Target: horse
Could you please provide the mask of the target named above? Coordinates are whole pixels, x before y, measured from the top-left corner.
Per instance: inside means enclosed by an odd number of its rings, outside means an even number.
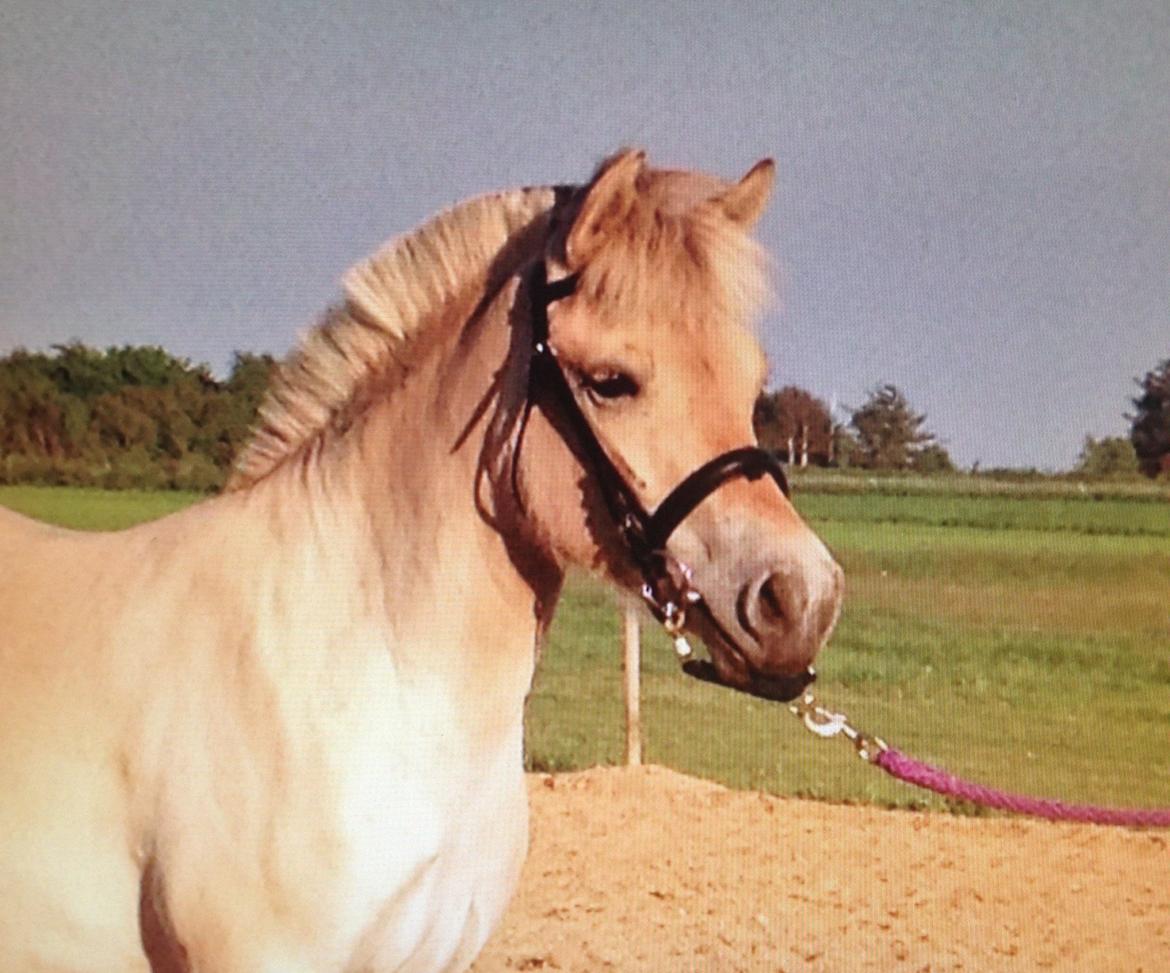
[[[766,258],[751,232],[770,196],[774,165],[765,159],[734,183],[691,171],[652,168],[640,150],[610,156],[583,185],[515,189],[462,202],[385,247],[343,276],[344,299],[278,368],[251,438],[221,493],[163,519],[111,534],[74,533],[1,512],[0,531],[0,969],[7,971],[282,971],[456,971],[468,968],[505,910],[527,851],[527,803],[523,772],[523,718],[541,644],[569,569],[577,565],[645,598],[670,630],[705,640],[716,679],[736,688],[789,695],[802,686],[840,611],[842,571],[784,494],[782,476],[753,444],[752,412],[767,366],[751,327],[768,295]]]

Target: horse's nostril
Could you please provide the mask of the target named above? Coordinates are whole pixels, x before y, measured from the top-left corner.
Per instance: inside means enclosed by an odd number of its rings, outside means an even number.
[[[752,600],[752,589],[750,585],[741,590],[736,600],[736,617],[741,627],[756,642],[760,642],[760,635],[753,621]]]
[[[759,610],[763,627],[779,625],[787,619],[779,587],[781,583],[780,579],[776,574],[772,574],[762,584],[758,592]]]

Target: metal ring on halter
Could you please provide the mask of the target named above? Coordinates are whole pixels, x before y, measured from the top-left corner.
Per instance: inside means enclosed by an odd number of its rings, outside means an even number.
[[[671,637],[676,637],[682,633],[686,622],[686,615],[685,610],[679,607],[675,602],[671,601],[664,606],[664,619],[662,623],[664,629]]]

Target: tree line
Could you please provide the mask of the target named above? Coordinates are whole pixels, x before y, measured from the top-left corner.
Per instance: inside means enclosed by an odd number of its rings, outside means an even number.
[[[861,406],[846,410],[841,418],[820,398],[794,385],[761,394],[755,408],[754,423],[761,444],[780,453],[789,464],[935,473],[952,472],[955,466],[940,439],[926,427],[926,416],[914,410],[899,387],[886,383],[872,388]],[[1085,437],[1073,472],[1093,478],[1143,473],[1149,477],[1170,476],[1170,358],[1166,358],[1138,380],[1139,394],[1130,401],[1134,411],[1126,416],[1130,424],[1129,436]]]
[[[206,366],[193,364],[152,345],[95,349],[75,341],[44,352],[17,350],[0,359],[0,482],[214,490],[224,483],[237,453],[249,437],[275,364],[271,356],[236,351],[228,377],[218,381]],[[836,415],[822,399],[794,385],[762,393],[755,405],[754,424],[760,443],[793,465],[941,473],[955,470],[946,448],[896,385],[882,383],[871,390],[863,404]],[[1170,362],[1167,358],[1140,380],[1128,437],[1086,438],[1075,471],[1095,477],[1142,471],[1150,476],[1170,475]]]
[[[237,451],[247,440],[275,364],[271,356],[236,352],[228,379],[218,382],[205,365],[194,365],[157,347],[117,347],[100,350],[76,342],[57,346],[47,353],[18,350],[0,359],[0,483],[31,482],[61,485],[89,485],[116,488],[176,488],[209,491],[223,485]]]
[[[778,453],[792,466],[853,467],[876,470],[907,470],[923,473],[952,472],[954,468],[951,458],[935,434],[925,429],[926,416],[913,410],[901,388],[891,384],[883,384],[874,388],[860,407],[850,410],[848,422],[838,421],[823,400],[797,386],[787,386],[773,392],[763,392],[755,404],[753,423],[761,445]]]
[[[795,385],[762,394],[756,404],[754,422],[761,444],[780,453],[790,464],[933,473],[953,472],[955,467],[944,445],[926,427],[926,415],[915,411],[897,385],[881,384],[872,389],[862,406],[845,410],[847,418],[838,420],[824,401]],[[1087,435],[1072,472],[1093,478],[1125,475],[1170,476],[1170,357],[1138,380],[1140,394],[1131,400],[1134,412],[1126,416],[1130,423],[1130,435],[1096,438]]]

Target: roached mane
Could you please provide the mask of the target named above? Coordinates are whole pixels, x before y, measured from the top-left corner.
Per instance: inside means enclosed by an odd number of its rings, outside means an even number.
[[[328,430],[334,417],[351,401],[364,383],[402,368],[410,349],[452,298],[484,288],[493,262],[511,238],[553,207],[554,189],[530,188],[478,197],[443,212],[414,231],[395,240],[348,271],[342,280],[346,303],[305,335],[296,349],[277,369],[261,409],[252,438],[238,458],[227,491],[245,489],[263,478]]]

